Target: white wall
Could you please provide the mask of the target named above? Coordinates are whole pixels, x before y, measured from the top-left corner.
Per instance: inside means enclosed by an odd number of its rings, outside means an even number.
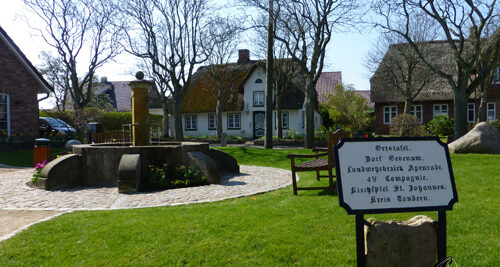
[[[245,138],[252,139],[254,136],[253,123],[253,116],[255,111],[265,111],[265,106],[259,107],[253,107],[253,95],[254,91],[265,91],[266,81],[266,76],[263,68],[259,67],[251,74],[244,86],[244,96],[243,100],[244,106],[243,111],[239,111],[223,112],[222,117],[222,122],[223,132],[228,135],[241,136]],[[184,135],[191,136],[216,135],[216,130],[208,130],[208,117],[209,113],[183,113],[182,115],[183,129]],[[304,134],[304,128],[302,116],[305,111],[304,104],[300,110],[282,110],[282,112],[288,112],[289,116],[289,129],[284,129],[284,134],[290,131],[295,131],[301,134]],[[227,117],[228,113],[236,113],[240,114],[241,125],[241,129],[227,129],[228,118]],[[185,115],[197,115],[197,131],[186,131],[185,126]],[[321,117],[315,110],[315,128],[318,129],[321,124]],[[273,111],[273,135],[276,135],[276,119],[275,111]],[[173,130],[173,118],[171,115],[170,120],[170,133],[172,136]],[[258,79],[262,80],[262,83],[256,83],[257,78]],[[215,114],[215,111],[210,113]]]

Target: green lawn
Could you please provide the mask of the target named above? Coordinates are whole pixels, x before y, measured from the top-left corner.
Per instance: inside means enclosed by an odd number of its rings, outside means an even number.
[[[33,167],[33,149],[22,149],[18,150],[4,152],[0,152],[0,164],[5,164],[10,166],[29,167]],[[50,154],[56,154],[62,152],[67,150],[62,148],[51,148]]]
[[[10,239],[0,243],[0,266],[58,266],[62,265],[95,266],[147,265],[158,266],[170,265],[211,266],[235,265],[240,266],[356,266],[354,218],[338,206],[338,198],[321,191],[300,191],[298,196],[293,196],[291,186],[274,192],[218,202],[183,206],[111,211],[74,212],[34,226]],[[453,256],[460,266],[499,266],[500,233],[498,225],[500,201],[500,155],[451,155],[459,198],[452,211],[448,212],[448,255]],[[288,153],[304,153],[308,150],[270,150],[228,147],[222,149],[235,156],[240,164],[268,166],[289,169]],[[416,213],[366,215],[381,220],[394,219],[404,220],[413,217]],[[312,175],[302,176],[301,185],[317,183]],[[436,218],[435,212],[427,212],[428,217]]]

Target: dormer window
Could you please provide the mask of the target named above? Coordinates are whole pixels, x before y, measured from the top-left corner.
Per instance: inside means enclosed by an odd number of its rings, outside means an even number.
[[[256,79],[255,83],[257,84],[262,83],[263,83],[263,80],[261,79]]]

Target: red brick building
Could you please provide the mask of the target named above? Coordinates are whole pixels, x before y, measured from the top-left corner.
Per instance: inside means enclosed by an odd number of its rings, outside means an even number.
[[[375,105],[375,134],[390,134],[391,119],[404,112],[404,98],[394,84],[394,78],[390,75],[395,73],[394,69],[389,70],[393,64],[387,62],[391,56],[400,44],[390,46],[388,51],[379,67],[370,80],[371,88],[371,100]],[[413,100],[410,109],[411,114],[417,117],[422,124],[426,124],[436,116],[443,114],[454,118],[454,109],[453,92],[450,86],[446,80],[434,73],[428,72],[429,78],[422,90]],[[500,119],[500,70],[497,68],[493,76],[491,87],[488,90],[487,97],[484,102],[486,117],[488,121]],[[449,72],[450,68],[454,68],[453,56],[447,47],[449,45],[445,42],[432,42],[427,45],[431,46],[433,62],[441,68]],[[470,124],[476,122],[479,110],[481,100],[479,96],[474,93],[470,95],[467,107],[467,120]]]
[[[38,116],[38,102],[37,95],[44,93],[48,95],[53,89],[36,69],[2,28],[0,26],[0,135],[10,135],[27,134],[33,136],[38,136],[39,127]]]

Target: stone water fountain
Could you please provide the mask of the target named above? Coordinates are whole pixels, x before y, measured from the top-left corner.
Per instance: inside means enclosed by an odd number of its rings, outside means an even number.
[[[37,183],[38,188],[49,190],[86,186],[95,187],[118,187],[120,193],[131,193],[141,191],[141,183],[149,174],[149,165],[160,166],[165,163],[171,166],[183,165],[196,167],[202,176],[207,177],[209,183],[221,183],[221,173],[239,173],[239,166],[234,158],[228,154],[219,150],[210,149],[208,143],[182,142],[163,142],[158,145],[150,145],[147,101],[148,97],[148,91],[153,83],[143,80],[144,76],[143,72],[138,72],[135,80],[129,83],[132,93],[132,145],[110,144],[94,144],[76,145],[72,147],[72,154],[62,156],[48,163],[43,169]]]

